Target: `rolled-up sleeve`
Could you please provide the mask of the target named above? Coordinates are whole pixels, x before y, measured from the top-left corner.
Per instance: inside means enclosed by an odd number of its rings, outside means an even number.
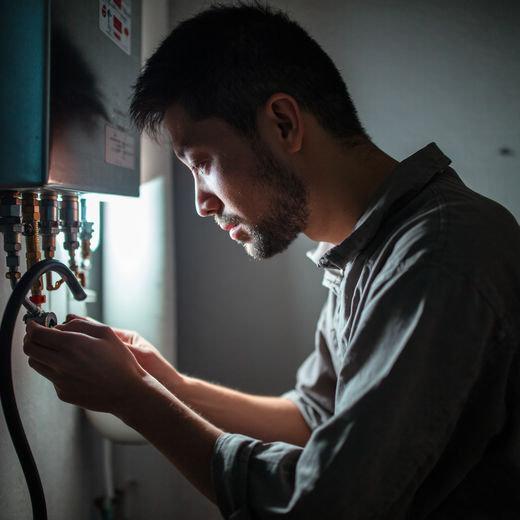
[[[413,265],[399,271],[394,277],[374,286],[350,342],[344,344],[344,363],[339,376],[334,414],[315,429],[304,449],[280,442],[268,444],[241,435],[223,434],[214,448],[212,467],[214,486],[218,504],[225,519],[313,519],[404,518],[419,487],[435,474],[433,470],[447,451],[458,454],[436,468],[440,472],[449,463],[449,480],[440,477],[421,507],[432,508],[447,495],[478,461],[488,440],[503,427],[505,385],[489,384],[490,380],[507,379],[512,349],[508,347],[506,329],[490,306],[472,286],[436,265]]]

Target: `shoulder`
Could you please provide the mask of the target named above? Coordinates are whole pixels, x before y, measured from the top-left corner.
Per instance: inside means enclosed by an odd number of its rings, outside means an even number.
[[[384,222],[380,231],[366,253],[366,261],[377,276],[373,278],[376,286],[390,282],[394,283],[402,278],[401,274],[414,266],[410,273],[416,273],[421,282],[407,276],[409,283],[425,284],[430,279],[451,287],[471,287],[474,292],[487,301],[498,315],[510,315],[520,310],[520,227],[509,211],[497,203],[470,190],[460,179],[452,169],[448,168],[445,172],[437,175],[414,199]]]

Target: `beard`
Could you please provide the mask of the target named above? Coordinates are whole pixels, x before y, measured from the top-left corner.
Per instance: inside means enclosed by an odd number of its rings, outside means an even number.
[[[218,225],[231,224],[241,224],[251,239],[247,241],[237,240],[253,258],[260,260],[269,258],[284,251],[307,226],[310,213],[308,188],[303,180],[291,169],[280,162],[263,142],[257,139],[251,144],[255,157],[255,164],[254,177],[256,181],[254,188],[259,190],[266,194],[270,199],[268,212],[260,215],[257,224],[252,225],[242,222],[237,216],[215,215],[215,219]]]

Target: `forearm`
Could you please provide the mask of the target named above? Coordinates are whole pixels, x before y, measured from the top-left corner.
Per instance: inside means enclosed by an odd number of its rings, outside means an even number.
[[[251,395],[240,392],[192,378],[182,377],[170,389],[179,399],[189,405],[215,426],[231,433],[240,433],[266,442],[281,441],[301,446],[305,445],[311,433],[299,410],[291,400],[275,397],[267,397]]]
[[[194,409],[210,422],[225,431],[247,435],[261,440],[265,442],[282,441],[302,446],[306,443],[310,435],[310,431],[299,410],[291,401],[275,397],[265,397],[249,395],[199,380],[181,375],[175,368],[162,357],[154,347],[148,344],[140,337],[135,338],[135,333],[115,330],[131,350],[142,367],[183,402]]]
[[[140,433],[166,457],[184,476],[189,481],[211,501],[215,502],[213,487],[211,477],[211,458],[215,442],[223,432],[202,418],[173,395],[154,378],[147,375],[135,384],[133,389],[128,396],[128,404],[112,412],[128,425]]]

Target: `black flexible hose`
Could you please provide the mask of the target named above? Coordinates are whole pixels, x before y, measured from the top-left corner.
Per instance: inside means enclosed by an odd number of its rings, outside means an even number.
[[[32,267],[21,277],[6,306],[0,328],[0,396],[5,418],[11,438],[24,473],[30,494],[34,520],[47,520],[47,513],[44,493],[39,475],[20,417],[15,398],[11,368],[11,351],[13,335],[17,317],[26,295],[34,283],[46,272],[53,271],[61,275],[77,300],[84,300],[86,295],[75,276],[66,265],[56,260],[43,260]]]

